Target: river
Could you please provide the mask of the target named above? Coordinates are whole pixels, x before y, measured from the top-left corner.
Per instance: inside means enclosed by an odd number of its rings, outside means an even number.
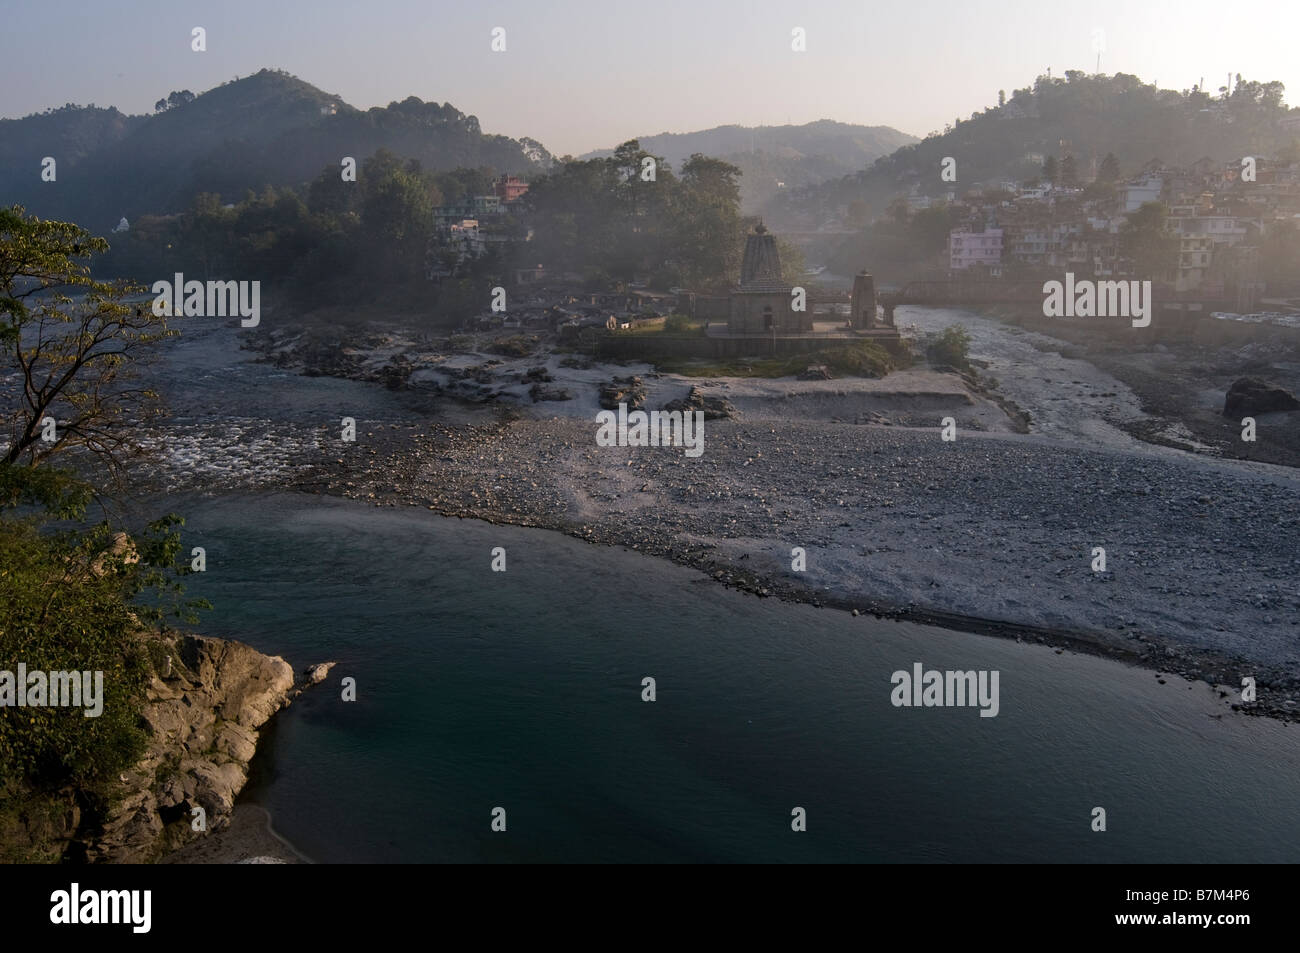
[[[259,752],[247,798],[270,810],[278,829],[312,859],[331,862],[518,861],[1122,861],[1167,862],[1293,861],[1300,838],[1300,758],[1294,726],[1232,714],[1207,685],[1047,648],[761,599],[722,588],[690,569],[549,533],[304,495],[254,493],[172,499],[187,516],[186,543],[207,546],[208,569],[189,588],[215,603],[201,630],[285,655],[296,667],[330,658],[340,663],[328,679],[277,717]],[[975,707],[894,707],[890,675],[920,662],[928,669],[998,671],[999,714],[983,718]],[[343,677],[355,678],[356,702],[342,701]],[[1095,807],[1106,809],[1106,831],[1091,830]],[[506,831],[490,829],[496,807],[506,810]],[[495,547],[505,549],[505,572],[491,571]],[[793,809],[806,811],[806,831],[792,831]],[[655,678],[656,700],[641,700],[646,676]]]

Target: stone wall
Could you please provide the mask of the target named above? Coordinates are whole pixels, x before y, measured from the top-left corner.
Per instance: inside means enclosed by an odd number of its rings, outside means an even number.
[[[903,346],[896,332],[884,331],[878,333],[851,336],[813,335],[788,336],[777,335],[727,336],[709,337],[697,335],[607,335],[597,339],[595,356],[599,359],[631,360],[680,359],[718,359],[736,357],[767,357],[809,352],[867,342],[876,343],[895,353],[900,353]]]

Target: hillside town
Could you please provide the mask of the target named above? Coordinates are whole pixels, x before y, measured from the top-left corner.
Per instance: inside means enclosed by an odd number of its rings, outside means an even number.
[[[1052,270],[1099,277],[1143,277],[1162,285],[1162,295],[1202,299],[1247,312],[1259,306],[1265,290],[1258,276],[1260,241],[1282,222],[1300,222],[1300,162],[1277,162],[1261,156],[1224,164],[1205,157],[1185,167],[1153,159],[1136,176],[1109,189],[1086,188],[1063,181],[1021,183],[1004,180],[951,195],[950,206],[965,219],[949,233],[947,266],[950,277],[1027,278]],[[1130,217],[1154,202],[1171,240],[1166,270],[1156,275],[1142,274],[1133,256],[1125,254],[1120,236]],[[928,207],[929,198],[913,196],[913,207]]]
[[[940,275],[962,281],[1029,281],[1066,272],[1097,278],[1142,278],[1152,280],[1162,301],[1191,301],[1191,309],[1249,313],[1275,306],[1274,318],[1296,311],[1289,299],[1274,297],[1260,276],[1261,245],[1277,227],[1300,223],[1300,163],[1256,155],[1228,163],[1204,157],[1184,167],[1154,157],[1134,176],[1117,181],[1114,155],[1080,165],[1068,151],[1061,161],[1032,152],[1025,161],[1043,164],[1043,176],[1022,181],[1001,179],[931,196],[914,187],[891,206],[889,213],[900,217],[943,207],[953,222],[944,253],[929,262],[917,262],[917,278]],[[510,286],[522,294],[506,315],[485,310],[468,320],[465,328],[592,326],[626,330],[671,313],[693,313],[693,297],[683,288],[650,290],[642,281],[591,292],[579,274],[551,270],[541,263],[509,271]],[[434,207],[426,275],[432,282],[462,274],[470,263],[506,246],[532,238],[522,198],[530,186],[517,177],[502,174],[492,193]],[[1144,260],[1122,239],[1144,207],[1165,241]],[[809,268],[810,279],[825,268]]]

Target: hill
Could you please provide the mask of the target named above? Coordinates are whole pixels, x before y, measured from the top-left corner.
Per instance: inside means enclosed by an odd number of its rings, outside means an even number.
[[[748,127],[733,124],[687,133],[664,133],[639,138],[640,145],[648,152],[663,158],[677,170],[690,155],[698,153],[730,162],[741,168],[742,203],[746,212],[758,212],[780,191],[821,183],[855,171],[902,146],[919,140],[890,127],[853,125],[826,119],[799,125]],[[608,157],[614,151],[610,149],[585,154],[583,159]]]
[[[1119,160],[1120,176],[1131,176],[1155,159],[1171,165],[1189,165],[1204,157],[1226,162],[1247,155],[1281,157],[1300,148],[1293,119],[1300,111],[1285,109],[1282,83],[1247,82],[1238,77],[1233,90],[1214,97],[1199,89],[1179,91],[1160,89],[1129,74],[1105,75],[1068,71],[1064,77],[1039,76],[1032,87],[1016,90],[1011,98],[879,159],[862,170],[830,182],[787,190],[773,200],[768,210],[775,227],[812,227],[844,216],[846,209],[858,202],[857,217],[880,215],[894,198],[911,193],[932,197],[1002,180],[1024,181],[1039,177],[1044,157],[1074,155],[1082,182],[1092,181],[1091,170],[1110,152]],[[939,173],[945,156],[956,159],[957,183],[943,182]]]
[[[522,174],[549,165],[551,156],[537,141],[482,133],[477,118],[462,113],[449,104],[425,103],[415,97],[362,111],[285,72],[265,69],[256,74],[227,83],[150,116],[126,116],[114,109],[73,106],[0,124],[0,193],[44,217],[77,221],[102,234],[123,216],[180,211],[200,192],[213,192],[232,202],[267,185],[293,187],[315,178],[325,166],[337,167],[343,155],[362,161],[383,147],[432,171],[482,167]],[[58,162],[56,183],[41,182],[39,173],[44,156],[54,156]]]

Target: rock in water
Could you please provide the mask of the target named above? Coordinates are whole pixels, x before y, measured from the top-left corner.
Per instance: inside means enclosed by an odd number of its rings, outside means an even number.
[[[1299,409],[1300,403],[1289,391],[1254,377],[1246,377],[1234,381],[1227,393],[1223,412],[1224,416],[1233,417]]]
[[[337,663],[333,661],[312,665],[303,670],[307,685],[315,685],[324,681],[330,671]]]

